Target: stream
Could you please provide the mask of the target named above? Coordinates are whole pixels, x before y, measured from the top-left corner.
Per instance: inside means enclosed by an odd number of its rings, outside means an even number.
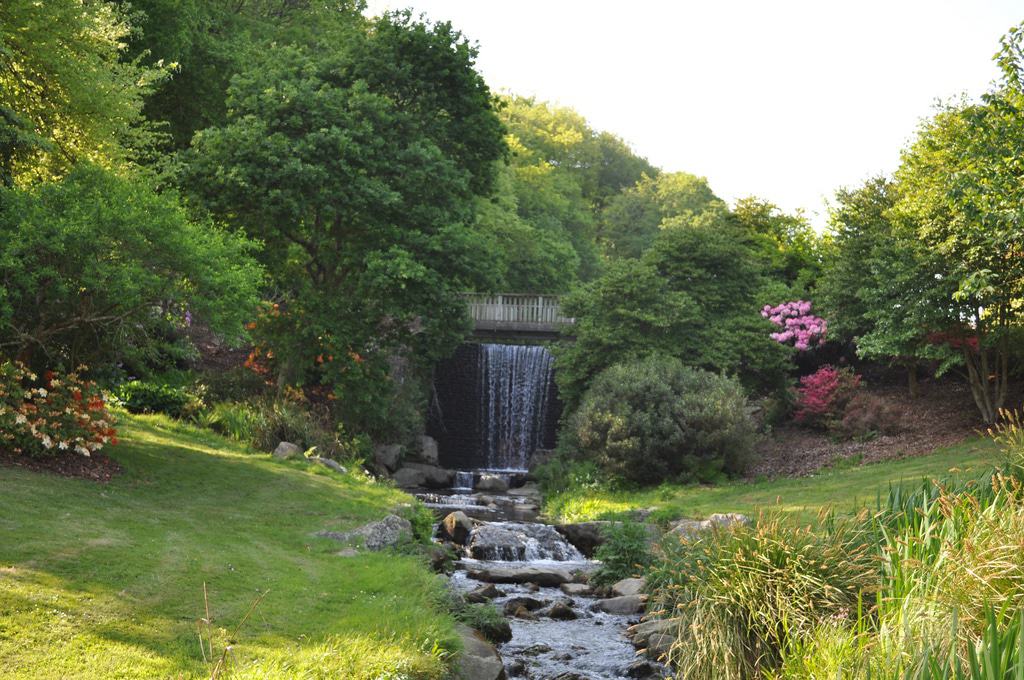
[[[451,542],[461,555],[451,579],[452,588],[471,601],[490,601],[505,615],[511,627],[512,639],[497,646],[508,677],[530,680],[609,680],[672,677],[664,667],[638,655],[625,633],[628,627],[640,621],[643,609],[613,613],[624,598],[599,599],[586,583],[586,575],[600,564],[587,558],[552,526],[538,521],[539,492],[531,485],[496,492],[471,490],[473,474],[461,473],[450,493],[421,493],[417,495],[440,519],[436,535]],[[465,514],[459,543],[444,529],[444,518],[457,511]]]

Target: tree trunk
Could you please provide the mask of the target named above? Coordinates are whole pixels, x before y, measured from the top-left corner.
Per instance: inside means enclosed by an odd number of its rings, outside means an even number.
[[[919,388],[917,370],[918,368],[916,362],[910,361],[907,365],[908,387],[909,395],[911,399],[917,399],[919,396]]]
[[[968,381],[976,404],[985,424],[993,424],[998,414],[993,404],[990,392],[990,384],[988,370],[988,359],[986,351],[980,347],[977,356],[973,355],[966,341],[963,346],[965,362],[968,372]]]

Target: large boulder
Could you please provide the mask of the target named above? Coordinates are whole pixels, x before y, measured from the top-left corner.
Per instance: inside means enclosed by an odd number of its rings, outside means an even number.
[[[379,445],[374,448],[374,461],[380,466],[392,472],[398,469],[403,450],[402,446],[398,444],[390,444],[386,445]]]
[[[404,464],[395,474],[396,477],[401,470],[409,469],[416,470],[423,473],[423,486],[430,488],[450,488],[454,477],[454,472],[430,464],[409,462]]]
[[[280,459],[289,459],[303,456],[304,452],[302,448],[293,443],[285,441],[281,441],[277,446],[272,453],[273,457]]]
[[[462,680],[506,680],[506,675],[503,662],[496,649],[478,633],[467,626],[459,624],[457,630],[462,641],[463,650],[458,660],[456,677]]]
[[[668,618],[670,619],[650,619],[629,627],[626,634],[636,647],[648,647],[651,638],[656,635],[665,635],[674,637],[678,631],[681,622],[677,619]]]
[[[583,555],[589,558],[593,557],[594,552],[598,546],[604,543],[603,531],[613,523],[609,521],[590,521],[577,523],[556,525],[555,529],[570,543],[576,547]]]
[[[482,523],[475,528],[469,540],[468,547],[470,556],[479,560],[506,561],[541,560],[572,561],[582,561],[583,556],[556,531],[549,525],[533,523],[498,522],[496,523]]]
[[[349,532],[320,531],[315,535],[347,543],[361,540],[364,548],[376,552],[413,539],[411,522],[405,519],[392,514],[379,521],[369,523]]]
[[[473,522],[463,511],[456,511],[448,514],[441,523],[439,533],[444,537],[449,539],[455,543],[461,545],[465,545],[473,529]]]
[[[416,438],[416,443],[409,456],[416,461],[430,465],[438,466],[439,458],[438,442],[428,435],[421,435]]]
[[[423,471],[409,467],[403,467],[395,471],[392,478],[397,486],[404,488],[422,487],[426,485],[426,475]]]

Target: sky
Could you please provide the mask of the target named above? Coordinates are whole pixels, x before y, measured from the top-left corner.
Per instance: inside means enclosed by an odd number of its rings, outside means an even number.
[[[706,177],[717,194],[730,201],[755,194],[790,212],[801,208],[820,229],[826,222],[828,201],[839,187],[852,187],[875,174],[892,172],[898,165],[900,150],[910,141],[920,120],[930,114],[939,100],[982,94],[999,75],[992,58],[1006,29],[1024,20],[1024,0],[640,0],[612,2],[601,0],[368,0],[368,14],[409,7],[433,20],[449,20],[480,48],[477,66],[493,90],[527,95],[578,110],[595,129],[611,131],[664,171],[684,171]]]

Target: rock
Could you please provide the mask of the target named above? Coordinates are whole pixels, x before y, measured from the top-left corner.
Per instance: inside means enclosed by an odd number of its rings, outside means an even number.
[[[506,615],[513,615],[516,610],[523,608],[530,612],[538,610],[544,607],[548,603],[529,597],[520,596],[511,598],[504,603],[503,612]]]
[[[505,611],[504,615],[523,620],[536,621],[537,617],[524,606],[518,606],[513,609]]]
[[[424,478],[423,486],[431,488],[450,488],[454,477],[454,472],[432,465],[410,462],[403,465],[395,474],[396,479],[399,472],[406,469],[410,469],[418,471],[422,473]]]
[[[277,446],[272,453],[273,457],[284,460],[302,456],[304,452],[299,446],[293,443],[285,441],[281,441]]]
[[[347,469],[338,462],[331,459],[319,456],[315,456],[310,458],[311,461],[317,463],[342,474],[347,474]]]
[[[577,618],[577,614],[573,611],[571,607],[564,603],[560,602],[557,602],[551,606],[547,613],[549,618],[557,620],[573,620]]]
[[[530,583],[524,584],[524,589],[528,592],[532,593],[536,593],[540,590],[540,586],[536,583]]]
[[[392,472],[398,469],[399,463],[403,449],[402,445],[396,444],[391,444],[387,445],[378,445],[374,450],[374,462]]]
[[[511,496],[522,497],[524,496],[540,498],[542,494],[537,484],[532,482],[529,482],[520,487],[511,489],[507,493]]]
[[[506,668],[507,672],[510,677],[522,677],[526,675],[526,664],[520,659],[515,659],[510,662]]]
[[[651,619],[640,623],[630,626],[626,633],[636,647],[643,647],[648,646],[649,640],[655,635],[667,635],[672,636],[677,632],[679,625],[678,619]]]
[[[656,660],[668,655],[676,641],[676,636],[664,633],[657,633],[651,635],[648,639],[645,653]]]
[[[463,511],[455,511],[447,515],[442,522],[439,528],[439,532],[445,537],[460,545],[465,545],[474,527],[472,520]]]
[[[643,659],[638,659],[625,669],[623,673],[625,677],[643,679],[655,677],[656,669],[650,661]]]
[[[502,591],[498,589],[495,585],[488,583],[477,588],[467,593],[464,598],[467,602],[477,604],[483,603],[504,595]]]
[[[567,595],[585,597],[590,595],[593,591],[592,587],[588,584],[576,583],[565,583],[559,586],[560,590]]]
[[[746,526],[751,524],[750,518],[738,513],[714,513],[704,520],[681,519],[671,523],[669,531],[685,538],[694,538],[704,532],[716,528],[730,528],[736,526]]]
[[[516,504],[511,507],[511,511],[512,519],[519,522],[532,522],[536,521],[539,515],[539,511],[538,506],[526,504]]]
[[[581,561],[584,557],[556,531],[549,525],[532,523],[496,522],[494,523],[482,523],[474,528],[468,544],[469,554],[473,559],[499,561],[518,561],[539,559],[561,561]]]
[[[599,520],[579,523],[558,525],[554,528],[585,556],[589,558],[593,557],[595,549],[604,542],[603,532],[605,528],[611,525],[610,521]]]
[[[538,643],[524,649],[520,653],[525,656],[537,656],[551,652],[552,648],[546,644]]]
[[[460,624],[457,629],[462,641],[463,650],[457,665],[458,677],[464,680],[505,680],[506,674],[502,660],[496,649],[481,636],[470,628]]]
[[[610,587],[612,594],[617,597],[623,596],[638,595],[642,592],[646,584],[645,578],[628,578],[619,581]]]
[[[416,445],[412,453],[412,457],[417,461],[434,466],[438,466],[439,458],[438,444],[432,437],[425,435],[421,435],[416,438]]]
[[[426,475],[422,471],[407,467],[403,467],[395,471],[392,477],[395,483],[398,487],[405,488],[421,487],[425,486],[426,480]]]
[[[434,544],[429,547],[427,554],[431,569],[436,573],[450,573],[453,569],[453,564],[456,558],[452,551],[442,545]]]
[[[372,551],[378,551],[412,539],[412,527],[409,521],[396,515],[389,515],[380,521],[372,522],[350,532],[342,532],[322,531],[315,534],[318,536],[346,542],[362,539],[363,547]]]
[[[611,614],[624,615],[630,615],[642,613],[645,608],[643,599],[638,595],[630,595],[626,596],[616,597],[598,600],[592,605],[591,609],[595,611],[600,611]]]
[[[544,587],[556,587],[573,581],[573,575],[568,569],[552,565],[525,564],[521,566],[473,568],[467,569],[467,574],[470,578],[491,583],[527,583],[532,582]]]
[[[506,492],[509,488],[509,482],[504,476],[485,473],[480,475],[474,486],[476,490],[483,491]]]

